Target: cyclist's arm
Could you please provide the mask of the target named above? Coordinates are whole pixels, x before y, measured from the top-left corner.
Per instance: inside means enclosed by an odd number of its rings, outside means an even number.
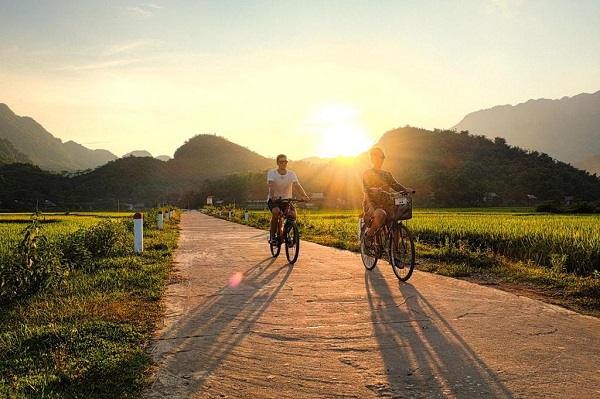
[[[269,189],[269,193],[268,198],[271,199],[275,199],[274,196],[274,182],[271,180],[269,180],[268,183]]]
[[[378,193],[379,187],[372,186],[368,177],[368,173],[366,170],[363,174],[363,190],[364,194],[363,205],[363,210],[368,213],[371,213],[377,207],[377,203]]]
[[[310,199],[308,195],[306,193],[304,189],[298,181],[294,181],[296,182],[293,182],[293,185],[301,196],[303,200],[307,201]]]
[[[391,173],[387,174],[386,175],[386,182],[388,187],[395,191],[402,192],[407,192],[408,190],[407,188],[398,182],[397,182]]]

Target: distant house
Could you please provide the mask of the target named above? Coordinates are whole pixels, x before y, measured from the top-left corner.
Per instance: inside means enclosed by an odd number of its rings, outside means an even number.
[[[54,202],[47,200],[44,201],[44,206],[47,208],[53,208],[57,207],[57,203],[56,205]]]
[[[574,200],[575,198],[572,196],[565,196],[564,199],[564,201],[567,206],[571,205],[571,204]]]
[[[483,201],[486,202],[491,201],[500,197],[494,192],[488,192],[484,194]]]

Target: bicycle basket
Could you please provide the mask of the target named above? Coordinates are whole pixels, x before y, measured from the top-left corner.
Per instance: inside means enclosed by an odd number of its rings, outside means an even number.
[[[394,203],[391,207],[393,220],[407,220],[412,218],[412,198],[402,194],[398,193],[393,195],[394,199]]]

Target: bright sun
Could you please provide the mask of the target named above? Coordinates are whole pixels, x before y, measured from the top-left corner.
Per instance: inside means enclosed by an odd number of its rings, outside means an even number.
[[[311,128],[321,136],[321,140],[318,156],[326,158],[340,156],[349,157],[353,157],[367,150],[372,144],[372,140],[368,138],[367,134],[361,125],[357,122],[357,112],[355,108],[349,105],[337,104],[322,106],[310,122]]]

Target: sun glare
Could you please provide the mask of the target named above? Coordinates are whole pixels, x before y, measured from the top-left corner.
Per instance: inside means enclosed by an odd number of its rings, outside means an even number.
[[[353,157],[365,151],[372,145],[372,141],[368,136],[364,129],[357,121],[357,112],[355,108],[348,105],[335,104],[322,106],[310,122],[311,129],[318,133],[321,139],[318,156],[325,158],[336,157],[340,156],[345,157]]]

